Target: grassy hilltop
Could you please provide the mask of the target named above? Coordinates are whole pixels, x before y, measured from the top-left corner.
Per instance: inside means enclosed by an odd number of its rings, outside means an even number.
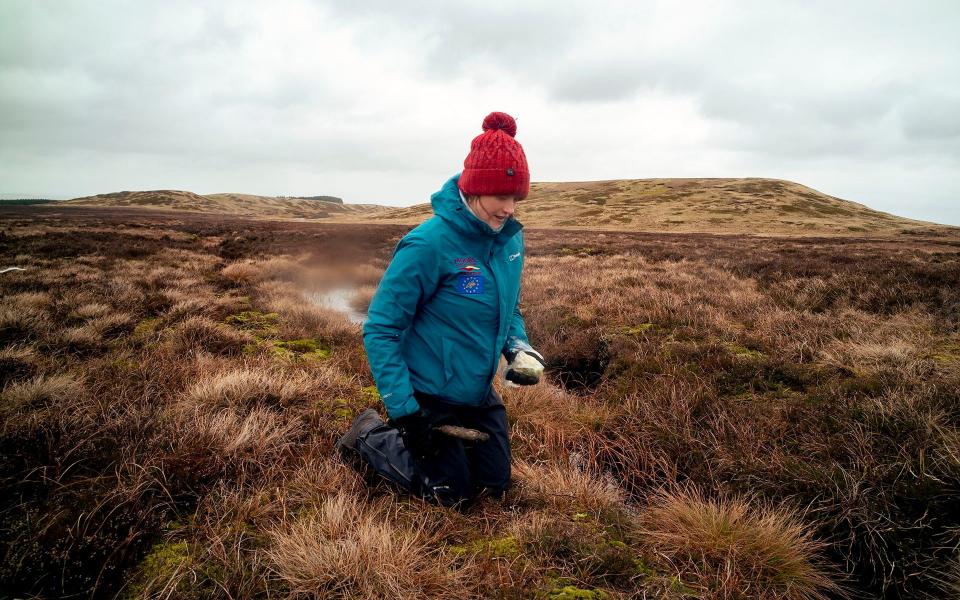
[[[362,311],[395,243],[410,225],[316,223],[70,206],[1,208],[0,251],[7,265],[26,269],[0,275],[0,590],[17,597],[86,596],[136,598],[720,598],[947,597],[960,593],[960,410],[960,238],[946,230],[900,236],[783,237],[530,228],[522,308],[531,340],[549,360],[547,384],[502,392],[511,418],[515,486],[501,503],[487,499],[465,513],[436,508],[353,471],[334,455],[333,443],[361,409],[380,406],[357,327],[341,313],[307,302],[303,291],[351,285]]]
[[[960,230],[956,228],[896,216],[871,209],[861,204],[833,197],[793,182],[763,178],[702,179],[653,179],[555,183],[533,182],[529,197],[518,206],[518,218],[529,228],[593,229],[639,231],[721,233],[746,233],[764,235],[928,235]],[[433,215],[429,202],[401,209],[367,204],[343,204],[301,199],[277,198],[239,194],[215,194],[202,196],[189,192],[162,190],[145,192],[121,192],[76,199],[66,202],[72,205],[111,207],[137,207],[264,218],[302,219],[357,223],[363,222],[417,224]]]
[[[66,205],[116,208],[125,207],[172,210],[212,214],[220,214],[275,219],[326,219],[334,216],[373,215],[386,208],[374,205],[360,204],[347,204],[319,199],[295,198],[282,198],[233,193],[224,193],[200,195],[188,191],[172,190],[156,190],[152,191],[128,191],[103,194],[64,201]]]
[[[893,235],[944,230],[944,226],[904,218],[873,210],[861,204],[833,197],[794,182],[758,178],[651,179],[574,182],[533,182],[529,196],[518,206],[518,218],[529,227],[605,229],[609,230],[723,233],[751,233],[771,235]],[[417,223],[433,214],[428,203],[409,208],[388,210],[369,216],[373,221]]]

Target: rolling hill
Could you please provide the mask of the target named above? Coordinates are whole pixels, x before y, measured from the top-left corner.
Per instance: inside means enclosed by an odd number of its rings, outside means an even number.
[[[871,209],[862,204],[834,197],[790,181],[759,178],[705,178],[671,179],[648,179],[571,182],[533,182],[529,197],[519,205],[517,216],[527,227],[669,232],[746,233],[764,235],[839,235],[960,234],[960,228],[905,218]],[[429,203],[400,208],[368,204],[346,204],[312,199],[280,198],[232,193],[200,195],[185,191],[160,190],[105,194],[66,201],[72,205],[119,207],[138,207],[278,219],[302,219],[340,222],[417,224],[433,214]]]
[[[536,182],[531,184],[531,193],[518,207],[517,218],[528,227],[582,228],[641,231],[743,233],[782,235],[834,235],[929,233],[951,230],[960,233],[960,228],[909,219],[874,210],[855,202],[839,199],[790,181],[758,178],[713,178],[667,179],[651,179],[574,182]],[[389,210],[370,215],[369,220],[387,222],[416,223],[433,214],[428,203],[411,207]]]
[[[156,190],[152,191],[127,191],[104,194],[65,201],[66,205],[117,207],[136,207],[208,213],[219,213],[241,216],[288,219],[324,219],[337,215],[374,215],[389,208],[366,204],[350,204],[316,199],[296,198],[281,198],[234,193],[224,193],[200,195],[188,191],[172,190]]]

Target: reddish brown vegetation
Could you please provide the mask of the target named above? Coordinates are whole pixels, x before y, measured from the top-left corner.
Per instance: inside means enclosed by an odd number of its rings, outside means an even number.
[[[942,594],[957,582],[954,530],[960,525],[960,316],[960,241],[947,239],[833,240],[531,231],[523,305],[531,340],[549,359],[550,386],[503,391],[512,419],[516,486],[502,503],[485,501],[465,515],[439,509],[364,480],[333,456],[332,443],[360,409],[378,405],[357,328],[336,312],[306,303],[301,294],[353,272],[350,285],[371,286],[404,228],[229,221],[173,214],[5,208],[0,254],[28,270],[0,275],[1,586],[20,594],[122,593],[130,597],[282,596],[355,597],[556,597],[570,585],[597,597],[818,598],[838,593],[837,583],[875,595]],[[359,273],[337,260],[347,251]]]

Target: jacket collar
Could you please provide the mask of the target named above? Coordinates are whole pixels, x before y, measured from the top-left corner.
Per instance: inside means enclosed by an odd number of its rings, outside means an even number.
[[[431,196],[431,204],[435,214],[450,224],[453,228],[469,237],[480,239],[492,239],[497,245],[502,245],[522,229],[523,225],[511,216],[504,224],[500,230],[496,231],[470,211],[462,200],[458,186],[459,173],[446,181],[441,189]]]

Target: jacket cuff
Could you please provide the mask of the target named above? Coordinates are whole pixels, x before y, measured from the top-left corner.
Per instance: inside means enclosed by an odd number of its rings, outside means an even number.
[[[417,402],[414,397],[411,396],[402,403],[395,406],[387,407],[388,416],[392,419],[398,419],[411,414],[415,413],[420,410],[420,406]]]
[[[534,350],[526,340],[516,336],[507,337],[502,353],[508,362],[512,362],[516,357],[518,353],[522,351],[531,352],[535,352]]]

